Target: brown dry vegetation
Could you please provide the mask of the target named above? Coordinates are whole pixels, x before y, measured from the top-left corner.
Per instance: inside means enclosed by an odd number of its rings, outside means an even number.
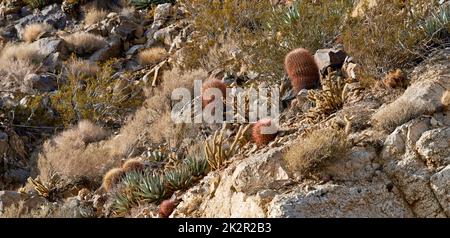
[[[89,61],[76,58],[71,58],[66,65],[67,73],[71,76],[76,78],[85,77],[95,77],[100,70],[100,68],[96,63],[90,62]]]
[[[320,172],[326,165],[344,157],[348,149],[345,132],[330,128],[316,130],[293,143],[285,155],[284,158],[292,171],[298,171],[302,177],[313,177],[320,173]]]
[[[38,166],[41,178],[47,182],[55,172],[65,177],[74,179],[81,178],[89,178],[94,181],[103,175],[106,169],[114,163],[106,150],[100,147],[96,142],[104,139],[109,135],[103,129],[87,121],[82,121],[75,127],[65,131],[55,137],[55,138],[44,143],[43,150],[39,157]]]
[[[106,18],[108,12],[104,10],[90,9],[88,9],[85,18],[85,24],[87,25],[91,25],[99,22]]]
[[[423,113],[427,111],[426,105],[420,105],[404,100],[400,98],[377,111],[372,117],[374,124],[377,128],[383,129],[387,131],[392,131],[398,126],[405,123]]]
[[[69,50],[76,53],[77,54],[82,55],[95,52],[97,50],[103,47],[107,44],[106,40],[102,37],[91,33],[81,32],[77,32],[63,38],[65,40],[68,45]]]
[[[49,25],[45,23],[35,23],[33,24],[27,25],[24,30],[23,37],[24,41],[30,43],[36,40],[43,34],[52,30],[52,26]]]
[[[138,56],[139,63],[142,65],[152,65],[161,62],[167,55],[167,51],[162,47],[154,47],[152,48],[146,49],[140,52]]]
[[[38,64],[39,63],[41,63],[44,57],[39,51],[39,49],[34,45],[25,43],[21,43],[15,44],[9,43],[4,47],[0,53],[0,60],[7,60],[11,61],[18,60],[25,61]]]
[[[38,68],[36,66],[27,61],[19,61],[1,60],[0,58],[0,79],[1,77],[0,88],[3,90],[9,90],[20,89],[21,92],[26,92],[32,89],[27,88],[24,83],[24,79],[27,74],[35,72]]]

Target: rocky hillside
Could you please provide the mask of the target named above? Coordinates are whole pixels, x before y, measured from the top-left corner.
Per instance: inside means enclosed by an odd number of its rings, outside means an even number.
[[[0,217],[289,217],[450,217],[450,2],[422,0],[405,1],[371,0],[321,1],[289,1],[131,0],[127,1],[85,0],[0,0]],[[232,120],[194,123],[175,123],[181,118],[199,119],[198,108],[221,117],[232,114]],[[251,111],[258,105],[280,106],[278,114],[251,121]],[[189,94],[199,92],[182,105],[173,95],[181,89]],[[209,96],[206,89],[214,89],[227,97]],[[253,97],[254,93],[275,89],[266,97]],[[276,128],[269,133],[262,133],[265,127]],[[226,106],[222,115],[219,108]]]

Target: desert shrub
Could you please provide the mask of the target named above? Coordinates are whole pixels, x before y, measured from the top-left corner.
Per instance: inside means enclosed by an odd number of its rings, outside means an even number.
[[[427,106],[415,103],[410,103],[412,102],[402,99],[404,98],[400,98],[395,101],[381,108],[372,116],[373,124],[377,127],[384,130],[389,131],[393,131],[396,127],[401,125],[422,114],[427,111]]]
[[[338,160],[345,156],[348,148],[346,141],[346,136],[344,132],[329,128],[316,130],[299,139],[291,145],[290,149],[286,153],[284,157],[291,170],[299,172],[302,177],[313,177],[313,178],[319,174],[323,168],[334,161]]]
[[[91,77],[95,77],[100,71],[100,67],[95,63],[84,60],[74,57],[72,57],[67,63],[66,61],[65,67],[67,71],[67,75],[70,77],[78,78]]]
[[[114,150],[113,154],[123,155],[132,150],[140,140],[144,140],[148,143],[152,143],[165,142],[169,143],[175,147],[187,136],[190,130],[187,125],[181,124],[174,124],[170,117],[171,107],[172,103],[171,98],[172,91],[177,88],[193,88],[193,80],[201,80],[207,77],[207,72],[200,70],[181,72],[179,69],[175,68],[165,72],[162,79],[162,84],[156,89],[149,93],[148,97],[145,101],[143,107],[136,112],[131,120],[122,127],[119,135],[107,145]]]
[[[108,134],[102,129],[89,122],[83,121],[73,128],[65,131],[56,136],[52,139],[45,142],[43,146],[42,152],[39,156],[38,161],[38,168],[40,176],[43,181],[49,181],[53,174],[57,173],[65,178],[72,179],[77,179],[86,178],[92,181],[96,181],[100,182],[103,173],[117,163],[117,161],[112,160],[108,153],[107,149],[99,146],[95,142],[105,139]]]
[[[25,87],[24,80],[25,76],[30,73],[34,73],[37,69],[36,66],[27,61],[16,61],[4,60],[0,59],[0,78],[2,79],[0,82],[0,90],[15,91],[19,88],[22,92],[26,92],[30,90],[29,88]]]
[[[423,56],[423,50],[427,48],[430,41],[435,37],[431,35],[438,31],[431,22],[437,22],[432,20],[427,24],[423,21],[429,18],[436,9],[436,5],[438,1],[418,0],[409,1],[395,0],[383,0],[378,2],[376,7],[369,8],[365,6],[362,14],[357,17],[349,18],[343,33],[343,41],[346,51],[355,58],[362,67],[365,74],[379,77],[391,70],[398,68],[404,68],[414,65],[415,61],[420,60]],[[428,33],[422,25],[428,25]]]
[[[186,5],[194,24],[195,30],[194,37],[185,50],[186,63],[188,68],[203,67],[202,62],[207,62],[208,53],[214,51],[218,54],[222,54],[224,60],[217,66],[235,70],[244,65],[259,72],[281,77],[284,73],[283,64],[284,57],[289,51],[299,47],[307,48],[313,52],[319,48],[329,46],[338,35],[343,25],[346,16],[353,6],[353,0],[339,1],[298,1],[290,8],[283,5],[273,7],[269,1],[217,1],[201,0],[199,1],[181,1]],[[231,40],[236,49],[232,54],[231,60],[229,51],[222,51],[220,47],[228,45]]]
[[[167,55],[167,51],[162,47],[155,47],[147,49],[146,49],[142,51],[138,54],[138,60],[141,65],[151,65],[156,64],[162,61]]]
[[[99,49],[103,47],[107,44],[106,40],[102,37],[91,33],[81,32],[77,32],[63,38],[67,44],[68,46],[69,51],[74,52],[79,55],[84,55],[92,53]]]
[[[91,25],[99,22],[106,18],[108,12],[104,10],[90,9],[88,9],[84,20],[86,25]]]
[[[42,55],[36,45],[29,44],[25,43],[19,43],[15,44],[9,43],[4,47],[0,53],[0,60],[18,61],[17,60],[25,61],[36,64],[40,64],[44,58],[44,55]]]
[[[59,90],[50,96],[52,106],[61,118],[64,125],[70,125],[83,119],[87,119],[105,124],[111,127],[115,127],[122,123],[127,115],[133,112],[142,105],[145,98],[142,90],[139,85],[128,82],[125,87],[128,90],[122,90],[123,93],[114,93],[113,89],[117,82],[111,76],[113,72],[111,66],[111,62],[107,62],[101,68],[101,73],[94,77],[90,77],[80,78],[76,76],[80,74],[68,75],[67,83],[61,86]],[[84,72],[94,73],[94,70],[89,69],[90,70]]]
[[[27,25],[24,30],[23,37],[24,40],[29,43],[34,41],[38,39],[39,36],[43,34],[52,30],[52,26],[49,25],[44,23],[36,23],[28,25]]]

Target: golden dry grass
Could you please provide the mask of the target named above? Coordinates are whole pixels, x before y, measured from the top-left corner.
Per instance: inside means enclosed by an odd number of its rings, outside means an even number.
[[[36,40],[43,34],[52,30],[52,26],[49,25],[45,23],[32,23],[34,24],[30,24],[25,27],[23,35],[23,40],[29,43],[30,43]]]
[[[70,35],[63,37],[63,38],[68,45],[68,47],[70,51],[80,55],[89,54],[95,52],[95,51],[100,49],[105,46],[106,46],[107,42],[106,41],[103,37],[90,33],[82,32],[77,32]]]
[[[113,166],[115,162],[111,160],[107,150],[98,145],[100,143],[93,143],[107,138],[109,134],[99,127],[87,121],[81,121],[76,127],[66,130],[55,137],[51,140],[45,142],[43,148],[42,152],[39,156],[38,163],[38,167],[41,177],[44,181],[48,181],[52,174],[56,172],[65,177],[77,179],[76,178],[86,177],[93,180],[101,178],[105,170]]]
[[[25,76],[30,73],[34,73],[37,69],[36,66],[27,61],[18,61],[4,60],[0,59],[0,90],[14,91],[19,90],[25,93],[33,90],[27,86],[24,82]]]
[[[372,117],[373,124],[378,128],[388,131],[393,131],[396,127],[405,123],[416,117],[421,114],[427,110],[426,106],[415,103],[410,102],[400,98],[378,110]]]
[[[44,58],[44,56],[40,53],[38,48],[34,45],[26,43],[18,43],[16,44],[12,43],[8,43],[2,50],[0,53],[0,60],[8,60],[13,61],[18,60],[25,61],[33,63],[41,63]]]
[[[138,56],[138,60],[141,65],[151,65],[156,64],[160,62],[164,59],[165,59],[167,55],[167,51],[162,47],[152,47],[154,48],[149,48],[144,50],[140,52]]]
[[[68,61],[66,65],[67,73],[72,76],[77,78],[80,77],[93,77],[97,75],[100,71],[100,67],[95,63],[80,59],[76,58],[72,58],[72,59]]]
[[[313,177],[319,173],[326,165],[344,157],[348,149],[348,146],[346,142],[346,136],[344,132],[330,128],[326,128],[311,132],[306,137],[298,139],[295,143],[292,144],[290,148],[284,156],[284,158],[292,171],[298,171],[302,177]]]
[[[92,9],[88,9],[84,20],[86,25],[91,25],[100,22],[105,19],[108,13],[107,11],[103,10],[98,10],[94,8],[90,8]]]

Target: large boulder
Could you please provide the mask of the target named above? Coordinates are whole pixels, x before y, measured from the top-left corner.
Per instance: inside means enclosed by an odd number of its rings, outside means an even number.
[[[333,217],[358,218],[405,217],[415,217],[409,208],[403,201],[398,191],[389,189],[384,183],[378,184],[368,184],[368,186],[347,186],[328,184],[315,186],[312,191],[307,191],[300,189],[294,191],[287,194],[276,195],[269,206],[268,213],[268,217],[302,218],[307,217],[321,217],[326,218]]]

